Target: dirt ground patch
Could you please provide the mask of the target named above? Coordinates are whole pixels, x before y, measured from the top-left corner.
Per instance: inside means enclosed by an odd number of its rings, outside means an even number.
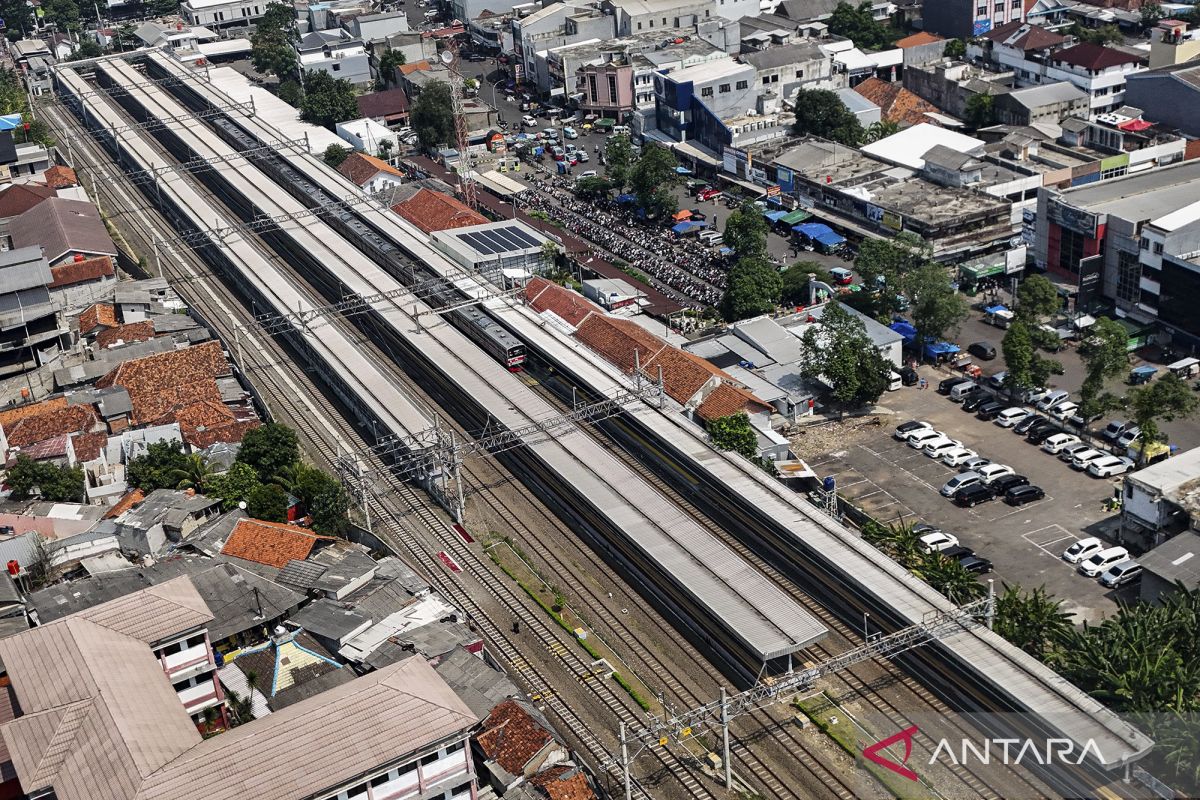
[[[888,418],[880,415],[869,415],[841,420],[830,420],[818,418],[812,422],[798,426],[791,431],[789,437],[793,451],[799,458],[808,459],[844,448],[868,437],[877,432]]]

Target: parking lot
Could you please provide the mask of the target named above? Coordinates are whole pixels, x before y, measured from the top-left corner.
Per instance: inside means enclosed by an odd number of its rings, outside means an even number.
[[[835,475],[839,494],[883,522],[928,522],[956,535],[961,543],[993,561],[998,592],[1003,582],[1033,588],[1041,585],[1065,600],[1064,609],[1092,622],[1115,610],[1119,597],[1133,598],[1137,593],[1136,584],[1113,592],[1076,573],[1074,567],[1059,559],[1063,550],[1077,539],[1093,536],[1105,538],[1117,519],[1104,505],[1121,478],[1097,479],[1077,471],[1010,430],[976,418],[934,389],[942,376],[925,367],[922,371],[931,383],[927,390],[910,387],[886,394],[879,403],[894,414],[883,417],[881,426],[848,440],[835,451],[813,456],[809,462],[820,476]],[[938,493],[943,484],[959,471],[891,437],[896,425],[910,419],[924,420],[994,463],[1006,464],[1046,491],[1045,499],[1014,508],[999,499],[963,509]]]

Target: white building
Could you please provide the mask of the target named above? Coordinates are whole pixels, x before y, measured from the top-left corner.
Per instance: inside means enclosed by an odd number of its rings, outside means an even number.
[[[300,72],[322,70],[335,78],[347,80],[354,85],[371,84],[373,80],[368,56],[362,40],[351,36],[347,31],[337,28],[329,30],[317,31],[306,34],[296,45]]]
[[[335,129],[338,135],[345,140],[358,152],[376,156],[385,147],[384,142],[390,142],[390,149],[393,154],[399,153],[399,142],[395,133],[387,127],[371,119],[357,119],[335,124]]]
[[[268,4],[268,0],[182,0],[179,12],[190,25],[197,26],[223,27],[230,25],[246,25],[261,17]]]
[[[760,3],[755,0],[667,0],[604,0],[601,7],[616,18],[617,36],[623,36],[651,30],[689,27],[712,17],[720,17],[731,20],[757,16],[760,12]]]

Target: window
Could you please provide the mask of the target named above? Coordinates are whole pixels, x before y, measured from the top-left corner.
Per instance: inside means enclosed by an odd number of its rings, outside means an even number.
[[[778,73],[771,76],[771,82],[772,84],[780,82],[779,81],[779,75]]]
[[[420,765],[427,765],[434,762],[438,760],[439,757],[436,751],[423,756],[420,760]]]
[[[744,90],[748,88],[748,81],[743,80],[737,82],[736,87],[738,90]]]
[[[664,27],[667,26],[667,18],[662,18],[662,24]]]
[[[719,93],[728,93],[732,90],[729,83],[719,84]]]
[[[701,92],[701,97],[713,97],[714,92],[712,87],[702,87]]]
[[[986,16],[988,10],[986,6],[977,6],[976,17],[982,17]]]
[[[1162,242],[1155,242],[1153,245],[1153,253],[1155,254],[1162,255],[1164,247]]]
[[[769,76],[763,76],[761,81],[762,85],[763,85],[765,86],[769,84]]]
[[[342,69],[341,68],[342,65],[338,63],[334,63],[333,65],[332,63],[332,71],[334,72],[338,72]]]
[[[652,30],[654,27],[654,22],[655,21],[651,20],[649,22],[649,26]]]
[[[1140,238],[1140,249],[1149,249],[1149,240],[1145,237]]]
[[[642,26],[643,27],[641,22],[638,22],[637,24],[637,28],[638,30],[642,30]]]
[[[1137,302],[1139,294],[1139,282],[1141,275],[1141,267],[1137,255],[1120,251],[1118,255],[1117,272],[1117,284],[1116,291],[1117,299],[1129,303]]]
[[[593,74],[589,76],[589,92],[590,96],[589,98],[592,102],[596,102],[598,99],[596,76]]]
[[[610,101],[615,104],[617,101],[617,89],[615,76],[609,75],[607,78]]]
[[[795,75],[796,79],[802,79],[804,76],[804,72],[802,69],[798,69],[795,71]]]

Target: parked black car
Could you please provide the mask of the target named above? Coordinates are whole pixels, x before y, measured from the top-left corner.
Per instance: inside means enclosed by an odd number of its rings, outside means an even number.
[[[973,554],[959,560],[960,565],[968,572],[973,574],[980,575],[992,572],[993,567],[992,563],[989,559]]]
[[[999,476],[991,482],[990,486],[997,494],[1002,495],[1006,494],[1012,488],[1029,485],[1030,481],[1027,477],[1017,474]]]
[[[1027,441],[1031,444],[1040,445],[1048,438],[1058,433],[1064,433],[1065,431],[1057,425],[1052,423],[1042,425],[1034,426],[1026,436]]]
[[[903,386],[909,386],[916,385],[919,381],[919,376],[916,370],[909,366],[905,366],[900,369],[900,374]]]
[[[979,407],[976,415],[980,420],[989,421],[993,419],[1008,407],[1005,403],[997,402],[993,400],[985,403]]]
[[[1043,499],[1045,496],[1044,490],[1037,486],[1031,485],[1012,487],[1005,494],[1004,498],[1007,503],[1014,506],[1020,506],[1032,502]]]
[[[981,341],[970,344],[967,351],[973,356],[982,360],[991,360],[996,358],[997,352],[995,347],[987,341]]]
[[[963,411],[970,413],[975,411],[981,406],[991,400],[991,396],[982,389],[977,389],[964,396],[961,407]]]
[[[971,381],[971,379],[962,376],[958,376],[944,379],[940,382],[937,390],[939,394],[948,395],[954,386]]]
[[[972,484],[957,491],[954,496],[954,500],[958,505],[966,507],[973,507],[980,503],[989,501],[995,498],[995,494],[989,485],[982,484]]]
[[[1048,421],[1046,417],[1038,414],[1032,414],[1019,422],[1013,426],[1013,431],[1019,435],[1025,435],[1036,425],[1044,423]]]

